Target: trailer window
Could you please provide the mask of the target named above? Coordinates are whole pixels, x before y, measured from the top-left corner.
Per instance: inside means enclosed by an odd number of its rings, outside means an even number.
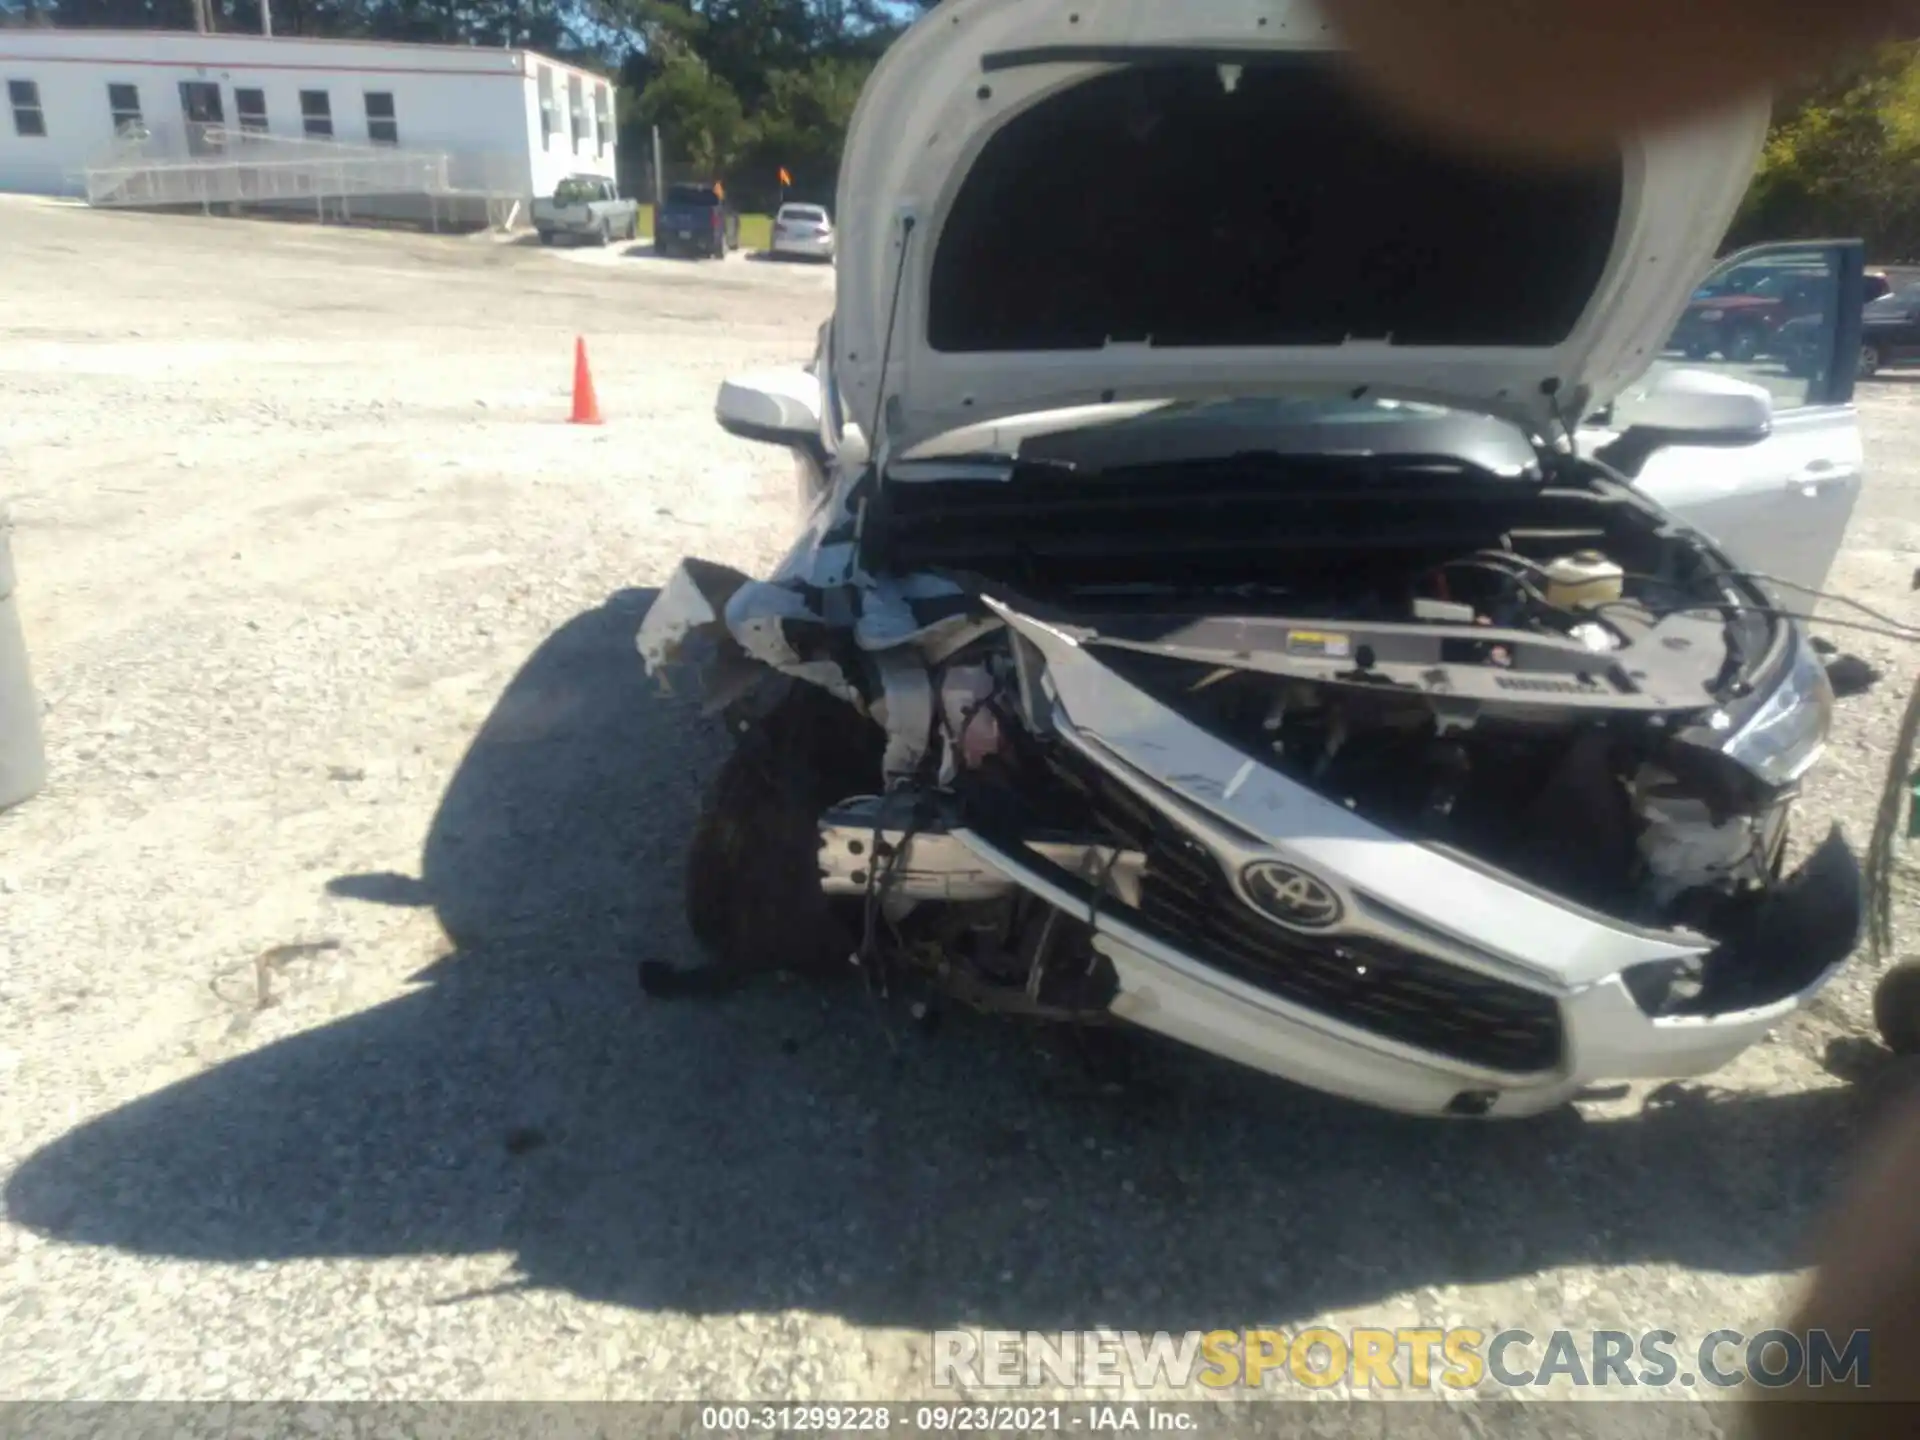
[[[304,90],[299,93],[304,133],[310,137],[331,139],[334,133],[331,114],[329,93],[325,91]]]
[[[553,73],[550,67],[542,66],[538,70],[540,122],[543,149],[550,149],[554,127],[554,96]]]
[[[108,97],[113,126],[117,135],[126,136],[140,133],[144,128],[137,85],[113,83],[108,85]]]
[[[613,120],[610,112],[608,87],[603,83],[596,86],[594,97],[597,133],[596,156],[605,156],[613,130]]]
[[[366,92],[364,97],[369,140],[375,144],[398,145],[397,121],[394,98],[392,92]]]
[[[234,91],[239,127],[243,134],[262,135],[269,133],[269,125],[264,90],[255,88],[239,88]]]
[[[28,80],[8,80],[7,87],[16,135],[26,138],[41,138],[47,135],[39,90],[36,82]]]

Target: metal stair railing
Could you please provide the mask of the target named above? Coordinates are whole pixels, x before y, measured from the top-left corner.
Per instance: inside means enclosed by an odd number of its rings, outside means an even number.
[[[316,138],[274,136],[210,123],[122,136],[85,169],[85,190],[89,203],[100,206],[162,206],[226,204],[309,199],[320,201],[382,195],[439,195],[467,188],[451,184],[452,157],[443,151],[356,144]]]

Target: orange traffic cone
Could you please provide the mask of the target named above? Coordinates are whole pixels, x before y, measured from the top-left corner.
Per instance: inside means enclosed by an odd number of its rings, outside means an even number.
[[[591,375],[583,337],[577,337],[575,358],[571,423],[596,425],[603,424]]]

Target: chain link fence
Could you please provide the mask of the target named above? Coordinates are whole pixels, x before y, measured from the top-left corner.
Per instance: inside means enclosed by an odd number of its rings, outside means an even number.
[[[652,203],[662,190],[678,184],[706,184],[718,179],[725,186],[729,200],[736,199],[733,178],[724,172],[716,176],[712,171],[688,162],[668,161],[661,167],[660,190],[656,190],[651,138],[645,131],[637,136],[622,144],[618,153],[618,180],[622,194],[631,196],[645,203]]]
[[[723,167],[719,173],[691,162],[668,160],[660,166],[659,186],[656,190],[652,135],[644,128],[631,128],[621,134],[617,178],[622,194],[639,200],[643,210],[643,227],[650,236],[652,208],[657,195],[678,184],[722,184],[727,202],[741,218],[741,246],[748,250],[764,249],[770,241],[771,218],[784,200],[793,199],[831,205],[831,192],[822,195],[813,190],[789,189],[781,184],[778,167],[742,164]],[[663,134],[662,150],[672,149]]]

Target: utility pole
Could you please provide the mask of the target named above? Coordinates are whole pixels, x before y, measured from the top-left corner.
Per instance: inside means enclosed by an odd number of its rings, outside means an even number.
[[[657,228],[660,214],[664,207],[665,186],[660,127],[656,123],[652,128],[653,174],[654,187],[655,223]]]

